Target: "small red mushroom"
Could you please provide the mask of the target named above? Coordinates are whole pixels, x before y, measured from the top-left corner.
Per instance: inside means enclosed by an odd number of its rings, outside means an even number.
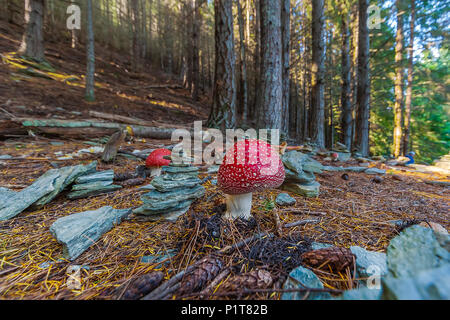
[[[239,141],[227,150],[218,172],[218,186],[226,195],[227,210],[225,214],[225,218],[230,219],[243,218],[248,220],[251,216],[252,193],[266,189],[279,187],[283,182],[285,178],[285,173],[284,166],[278,153],[273,149],[271,145],[263,141],[253,139]]]
[[[146,167],[151,169],[151,176],[158,176],[160,175],[162,170],[162,166],[165,166],[170,164],[170,160],[164,159],[164,156],[168,156],[171,155],[171,151],[167,149],[163,148],[154,150],[147,158],[146,161]]]
[[[333,161],[338,161],[339,155],[338,153],[332,153],[331,156]]]

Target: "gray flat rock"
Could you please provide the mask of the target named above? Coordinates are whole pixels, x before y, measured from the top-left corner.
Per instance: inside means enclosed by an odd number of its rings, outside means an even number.
[[[345,170],[346,169],[341,166],[338,167],[334,166],[324,166],[323,169],[325,171],[340,172]]]
[[[349,160],[351,157],[351,153],[349,152],[335,152],[338,154],[338,158],[340,161],[344,161],[344,162]]]
[[[48,203],[52,200],[62,191],[68,186],[73,183],[76,179],[82,175],[95,171],[97,165],[97,161],[94,161],[89,164],[85,166],[84,165],[80,165],[68,167],[63,167],[59,169],[51,169],[59,171],[59,177],[56,178],[53,183],[54,189],[51,193],[45,196],[35,203],[35,206],[40,207]]]
[[[9,198],[14,197],[17,192],[14,191],[6,188],[0,187],[0,203],[0,207],[2,206],[1,203],[2,203],[6,202]]]
[[[294,172],[299,173],[304,171],[314,173],[322,173],[323,167],[321,163],[311,158],[310,156],[297,151],[290,151],[285,153],[282,157],[283,165]]]
[[[283,289],[303,288],[305,286],[309,288],[322,289],[324,288],[323,285],[319,279],[312,271],[301,266],[300,266],[290,272],[288,279],[284,284]],[[305,296],[306,292],[286,292],[282,294],[281,300],[302,300]],[[309,300],[326,300],[331,299],[331,295],[326,292],[310,292],[306,299]]]
[[[280,193],[276,198],[276,203],[281,206],[286,206],[293,205],[296,203],[296,199],[290,196],[289,194],[285,193]]]
[[[80,175],[95,169],[97,164],[95,161],[86,166],[81,165],[69,167],[64,167],[60,169],[51,169],[38,178],[32,185],[18,192],[4,191],[1,192],[4,201],[0,202],[0,221],[9,219],[14,217],[33,205],[40,206],[45,205],[53,199]],[[6,194],[10,195],[5,199]]]
[[[381,276],[385,275],[387,273],[387,269],[386,254],[384,253],[369,251],[361,247],[357,246],[351,246],[350,249],[356,257],[356,269],[360,277],[366,278],[371,276],[375,274],[375,273]]]
[[[199,178],[195,177],[180,181],[173,181],[165,179],[164,176],[158,176],[160,177],[155,177],[151,183],[158,191],[163,192],[167,192],[177,188],[190,188],[198,185],[201,184],[201,180]]]
[[[392,239],[387,249],[387,265],[390,276],[397,277],[413,277],[419,272],[424,270],[437,268],[450,263],[450,253],[440,244],[444,241],[439,241],[432,229],[423,227],[418,225],[414,225],[405,229],[396,237]],[[442,237],[450,237],[447,235],[439,235]]]
[[[101,188],[109,186],[113,184],[113,181],[111,180],[107,180],[103,181],[97,181],[89,183],[84,183],[73,185],[72,190],[71,188],[72,191],[85,190],[94,190],[101,189]]]
[[[162,201],[158,203],[146,204],[145,203],[140,207],[133,210],[133,213],[147,216],[162,215],[170,212],[182,210],[187,207],[188,207],[192,204],[193,200],[186,200],[182,201],[172,200],[168,200],[166,201]]]
[[[63,244],[63,252],[66,259],[74,260],[99,239],[102,235],[110,230],[124,219],[131,213],[131,209],[117,210],[109,206],[92,211],[88,211],[77,213],[63,217],[57,220],[51,225],[50,230],[51,234],[56,238],[59,243]]]
[[[108,186],[107,186],[95,189],[89,189],[73,191],[68,194],[67,193],[67,198],[71,199],[71,200],[84,198],[92,196],[96,196],[101,194],[113,192],[118,190],[122,188],[122,186],[116,185],[110,185]]]
[[[185,166],[181,167],[175,166],[163,166],[162,168],[162,172],[165,173],[185,173],[198,172],[198,168],[193,166]]]
[[[74,181],[78,184],[81,184],[90,183],[98,181],[112,181],[114,178],[114,171],[112,170],[108,170],[104,171],[101,171],[90,174],[84,175],[79,177]]]
[[[386,170],[375,168],[370,168],[366,170],[365,169],[364,173],[374,175],[384,175],[386,172]]]
[[[290,168],[285,168],[285,181],[286,183],[291,182],[295,183],[306,184],[314,182],[316,178],[314,174],[314,173],[302,171],[298,172],[295,172],[289,169]]]
[[[382,290],[380,289],[370,289],[366,287],[365,287],[360,288],[346,291],[340,296],[334,299],[335,300],[381,300],[382,298]]]
[[[151,221],[155,221],[162,220],[171,222],[175,222],[180,216],[186,213],[189,209],[193,201],[184,201],[174,208],[169,210],[167,209],[163,210],[163,212],[157,212],[146,209],[145,206],[143,206],[134,210],[133,213],[138,214],[145,215]]]
[[[344,168],[344,171],[349,172],[353,172],[360,173],[366,171],[367,169],[366,167],[362,167],[358,166],[359,167],[348,167]]]
[[[407,277],[398,279],[393,277],[383,278],[382,280],[383,294],[383,299],[396,300],[450,300],[450,264],[445,265],[437,268],[420,271],[412,277]]]
[[[189,199],[196,199],[202,197],[205,193],[205,189],[202,185],[198,185],[191,188],[181,188],[172,190],[168,192],[164,192],[152,191],[141,196],[142,201],[147,204],[157,203],[163,201],[171,200],[172,201],[181,201]]]
[[[305,197],[316,197],[319,195],[320,187],[320,183],[319,183],[315,181],[307,185],[295,183],[285,183],[282,185],[282,189],[288,191],[292,192],[296,194],[301,195]]]

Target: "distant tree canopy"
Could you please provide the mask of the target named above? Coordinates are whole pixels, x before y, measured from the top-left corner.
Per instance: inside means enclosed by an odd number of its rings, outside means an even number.
[[[115,52],[129,57],[125,67],[131,72],[145,72],[144,64],[151,64],[179,78],[195,99],[201,94],[214,92],[210,122],[221,123],[220,116],[233,126],[248,127],[261,125],[280,128],[292,142],[299,143],[310,141],[329,148],[338,140],[351,148],[366,153],[389,155],[415,151],[419,160],[429,162],[450,150],[448,51],[448,15],[450,3],[444,0],[395,0],[389,1],[361,0],[186,0],[95,0],[93,4],[93,27],[96,44],[109,48],[112,56]],[[30,11],[26,14],[24,2],[45,3],[43,18],[44,41],[64,43],[74,46],[87,44],[86,20],[87,16],[87,0],[0,0],[1,18],[25,27],[23,42],[28,36],[39,42],[26,24]],[[71,4],[80,5],[82,15],[81,30],[68,30],[66,26],[67,8]],[[216,26],[215,18],[219,14],[218,19],[227,25]],[[231,108],[227,114],[222,114],[224,106]],[[369,143],[360,134],[367,131]],[[227,34],[218,35],[217,30],[226,30]],[[214,80],[230,81],[225,85]],[[359,11],[368,7],[367,13]],[[23,44],[20,51],[26,53]]]

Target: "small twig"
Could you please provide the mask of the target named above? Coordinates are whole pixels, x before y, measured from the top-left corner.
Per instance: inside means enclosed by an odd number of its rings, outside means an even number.
[[[279,215],[276,207],[275,209],[274,207],[273,212],[273,216],[275,223],[277,236],[281,237],[282,235],[282,227]]]
[[[304,225],[310,223],[316,223],[320,221],[318,220],[300,220],[295,222],[284,224],[283,227],[286,228],[290,228],[292,227]]]
[[[303,209],[289,208],[285,208],[287,209],[282,209],[283,212],[286,212],[296,214],[313,215],[320,215],[322,216],[328,214],[324,212],[305,211]]]

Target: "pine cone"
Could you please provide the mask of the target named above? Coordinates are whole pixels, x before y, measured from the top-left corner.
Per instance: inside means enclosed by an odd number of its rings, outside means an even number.
[[[247,273],[240,274],[232,277],[225,283],[220,287],[219,292],[227,292],[240,291],[244,289],[264,289],[268,288],[273,284],[273,280],[272,276],[268,271],[264,270],[254,270]]]
[[[302,255],[302,259],[304,264],[315,268],[326,269],[328,264],[332,269],[332,270],[338,272],[343,270],[348,267],[352,266],[355,257],[349,249],[337,247],[332,247],[328,248],[316,250],[307,252]]]
[[[154,272],[152,273],[143,275],[136,279],[130,284],[125,292],[120,300],[137,300],[149,293],[157,287],[162,282],[164,275],[162,272]]]
[[[202,259],[194,270],[185,276],[181,282],[181,285],[178,294],[180,295],[184,295],[201,290],[207,283],[209,281],[215,278],[220,271],[223,265],[221,260],[217,258],[213,257],[209,257]]]

